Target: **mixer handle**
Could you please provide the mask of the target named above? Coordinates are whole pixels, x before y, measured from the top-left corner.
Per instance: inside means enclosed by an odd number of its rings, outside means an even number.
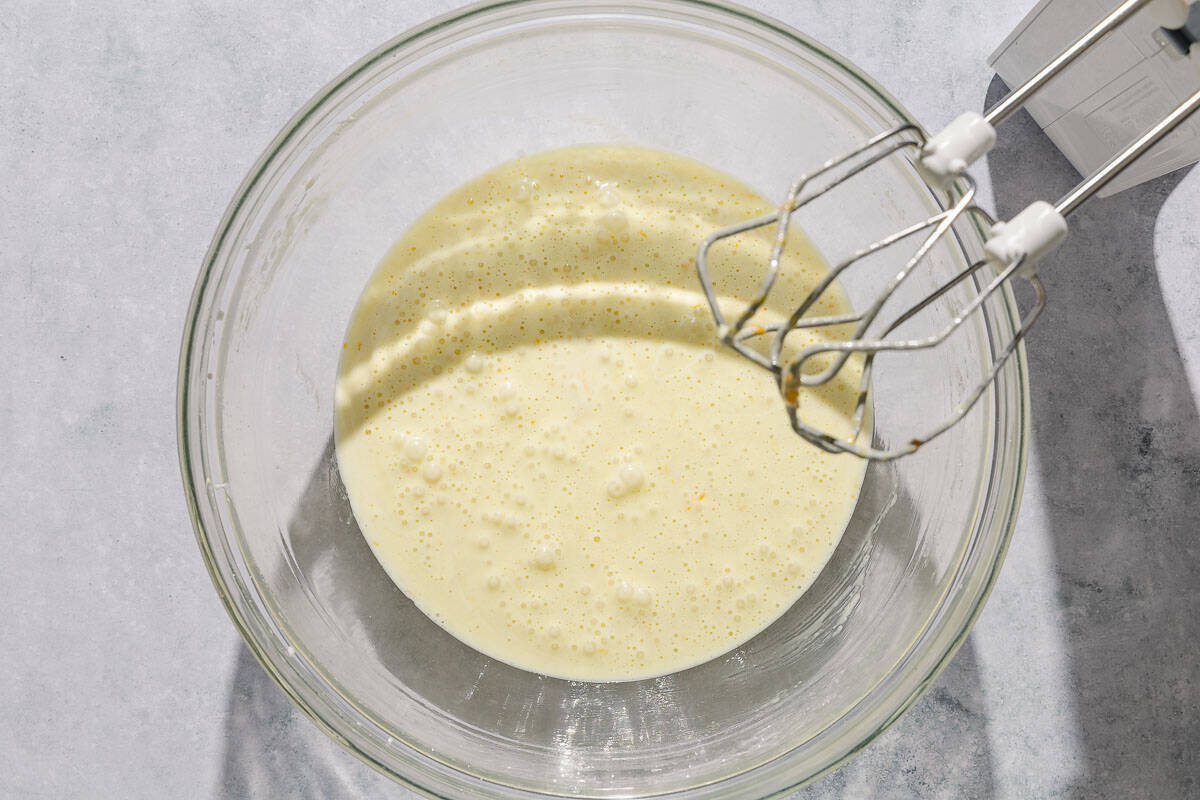
[[[1083,53],[1145,8],[1159,25],[1163,46],[1177,46],[1195,65],[1200,76],[1200,45],[1195,45],[1196,34],[1188,28],[1189,14],[1200,15],[1196,0],[1126,0],[1048,64],[983,114],[966,112],[925,143],[915,165],[929,184],[945,189],[964,175],[967,168],[992,149],[996,141],[995,125],[1009,117]],[[1168,114],[1054,204],[1038,200],[1009,221],[994,225],[985,250],[996,264],[1008,264],[1023,256],[1020,275],[1033,275],[1039,260],[1056,246],[1067,234],[1066,217],[1200,108],[1200,88]]]

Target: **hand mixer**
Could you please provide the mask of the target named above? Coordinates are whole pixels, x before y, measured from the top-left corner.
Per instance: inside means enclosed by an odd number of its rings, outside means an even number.
[[[916,125],[906,124],[881,133],[794,181],[777,212],[725,226],[702,241],[695,263],[721,342],[775,375],[793,429],[807,441],[827,451],[886,461],[910,454],[961,420],[980,399],[1041,313],[1047,299],[1035,265],[1067,235],[1066,217],[1200,107],[1199,89],[1055,203],[1036,201],[1007,222],[999,222],[974,203],[976,188],[966,169],[990,150],[996,141],[996,127],[1083,53],[1144,8],[1167,35],[1164,39],[1190,57],[1200,76],[1200,47],[1186,30],[1190,6],[1199,0],[1126,0],[1067,49],[984,114],[964,113],[932,138]],[[778,277],[792,214],[867,169],[893,156],[907,158],[926,182],[947,197],[943,210],[857,250],[832,268],[782,323],[754,324]],[[1014,277],[1028,281],[1035,301],[990,369],[943,421],[897,447],[882,450],[859,440],[871,436],[867,418],[874,357],[885,351],[912,351],[938,347]],[[709,251],[718,241],[772,225],[776,227],[772,251],[759,290],[730,322],[720,307],[709,269]],[[876,324],[886,303],[959,219],[972,218],[988,232],[983,256],[889,321]],[[836,316],[810,315],[822,296],[851,266],[908,240],[920,244],[862,311]],[[839,436],[813,427],[803,419],[802,393],[833,380],[855,354],[862,354],[862,370],[850,435]],[[972,276],[977,276],[975,296],[953,312],[950,321],[930,336],[912,339],[888,338],[896,329]],[[853,324],[849,339],[819,341],[785,357],[785,342],[796,330]],[[821,369],[805,371],[806,364],[823,353],[829,363]],[[752,346],[759,337],[771,337],[764,353]]]

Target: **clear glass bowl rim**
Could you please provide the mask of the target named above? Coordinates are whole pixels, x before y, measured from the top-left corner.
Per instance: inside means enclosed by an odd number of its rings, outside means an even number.
[[[422,46],[437,33],[497,13],[514,15],[529,7],[543,5],[550,14],[568,7],[593,7],[603,11],[670,8],[673,14],[705,13],[692,21],[720,29],[713,15],[752,26],[811,53],[841,71],[859,89],[893,113],[898,123],[919,124],[894,97],[850,61],[779,21],[737,5],[709,0],[639,0],[617,3],[564,0],[548,3],[543,0],[487,0],[442,15],[399,35],[368,53],[320,90],[289,121],[253,165],[225,211],[206,254],[188,307],[177,376],[177,428],[179,463],[188,507],[197,541],[217,594],[251,652],[286,695],[332,739],[379,772],[429,797],[445,792],[517,797],[549,797],[462,773],[416,750],[403,759],[406,770],[385,758],[363,730],[374,723],[351,707],[317,671],[287,654],[288,644],[239,569],[237,548],[231,547],[215,507],[207,439],[208,398],[195,386],[212,320],[204,314],[208,292],[229,259],[225,246],[262,192],[275,167],[285,160],[308,121],[348,86],[382,60]],[[835,769],[881,734],[921,697],[961,646],[987,599],[1004,560],[1017,518],[1027,462],[1030,412],[1026,357],[1023,342],[1014,353],[1015,379],[996,386],[1008,396],[993,405],[1013,418],[995,426],[982,504],[991,503],[994,521],[978,527],[962,560],[964,565],[977,547],[984,546],[987,554],[979,561],[972,603],[948,609],[945,598],[907,654],[870,693],[834,725],[845,727],[827,749],[832,755],[817,769],[788,777],[786,768],[768,775],[763,797],[791,792]],[[1002,297],[1004,314],[998,321],[1011,333],[1019,316],[1015,299],[1007,286]],[[714,784],[697,787],[695,796],[723,797],[721,785],[763,769],[761,764]],[[861,711],[855,724],[844,725],[855,710]],[[488,30],[504,24],[504,16],[495,18]],[[774,761],[787,761],[795,752],[791,751]],[[745,785],[727,787],[740,795]]]

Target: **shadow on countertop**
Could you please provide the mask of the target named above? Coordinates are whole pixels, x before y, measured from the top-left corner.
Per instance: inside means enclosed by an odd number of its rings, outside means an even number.
[[[1154,235],[1159,209],[1185,173],[1178,172],[1084,206],[1071,220],[1072,234],[1041,271],[1049,296],[1048,308],[1028,339],[1034,441],[1058,572],[1058,586],[1080,742],[1082,772],[1072,794],[1081,798],[1186,797],[1200,792],[1200,570],[1200,421],[1155,272]],[[974,645],[970,637],[932,689],[891,731],[847,765],[801,793],[799,797],[987,797],[992,786],[984,701]],[[340,750],[288,701],[244,647],[239,648],[229,696],[225,763],[215,795],[223,798],[375,796],[405,798],[413,796]],[[1026,113],[1007,122],[989,164],[999,217],[1007,219],[1032,200],[1065,191],[1079,176]],[[997,78],[988,91],[988,106],[1006,91]]]
[[[1048,306],[1027,340],[1032,396],[1033,438],[1058,572],[1058,595],[1066,628],[1066,644],[1080,732],[1082,774],[1073,794],[1081,798],[1185,797],[1200,794],[1200,486],[1200,420],[1155,270],[1154,235],[1159,209],[1186,173],[1185,169],[1114,195],[1090,201],[1071,217],[1071,235],[1039,271],[1048,291]],[[1079,175],[1024,111],[1006,123],[988,163],[1000,218],[1008,219],[1032,200],[1056,196],[1075,184]],[[1007,91],[997,77],[988,89],[988,107]]]
[[[227,701],[224,757],[219,782],[212,792],[213,800],[266,800],[270,798],[291,798],[295,800],[330,800],[343,797],[393,798],[407,800],[416,796],[371,769],[333,742],[292,703],[258,663],[245,645],[239,642]]]
[[[879,738],[837,770],[794,795],[795,800],[857,800],[864,797],[874,800],[907,800],[911,798],[970,798],[980,800],[994,797],[993,770],[988,744],[986,706],[973,639],[969,637],[925,695]]]
[[[1083,769],[1073,795],[1082,798],[1186,797],[1200,792],[1200,660],[1195,656],[1200,637],[1200,420],[1165,307],[1154,265],[1154,229],[1160,207],[1185,173],[1179,172],[1084,206],[1071,220],[1072,235],[1042,270],[1050,304],[1028,340],[1035,444],[1056,562]],[[842,797],[988,797],[992,786],[984,700],[974,645],[970,638],[927,695],[884,736],[847,765],[798,795],[807,799]],[[285,698],[244,646],[239,648],[229,691],[224,766],[214,796],[228,798],[414,797],[342,751]],[[1000,218],[1008,218],[1031,200],[1067,189],[1078,179],[1074,170],[1026,114],[1007,122],[989,164]],[[989,106],[1006,90],[997,78],[988,91]]]

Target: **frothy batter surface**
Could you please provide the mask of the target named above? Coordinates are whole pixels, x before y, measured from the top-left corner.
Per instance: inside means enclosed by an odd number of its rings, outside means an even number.
[[[689,159],[635,147],[586,146],[527,156],[472,180],[441,200],[397,241],[365,289],[347,332],[337,386],[336,444],[339,466],[357,521],[385,570],[421,609],[459,639],[499,660],[540,673],[581,680],[629,680],[675,671],[720,655],[754,635],[785,611],[815,578],[833,551],[856,500],[865,465],[855,458],[821,453],[792,433],[769,374],[717,346],[692,264],[699,240],[718,225],[765,212],[771,205],[732,179]],[[769,235],[740,237],[713,252],[722,292],[747,297],[760,278],[770,250]],[[848,431],[858,375],[850,368],[806,407],[806,417],[839,435]],[[773,293],[782,311],[826,270],[812,249],[799,240],[790,245],[780,284]],[[849,310],[842,296],[827,292],[829,313]]]

